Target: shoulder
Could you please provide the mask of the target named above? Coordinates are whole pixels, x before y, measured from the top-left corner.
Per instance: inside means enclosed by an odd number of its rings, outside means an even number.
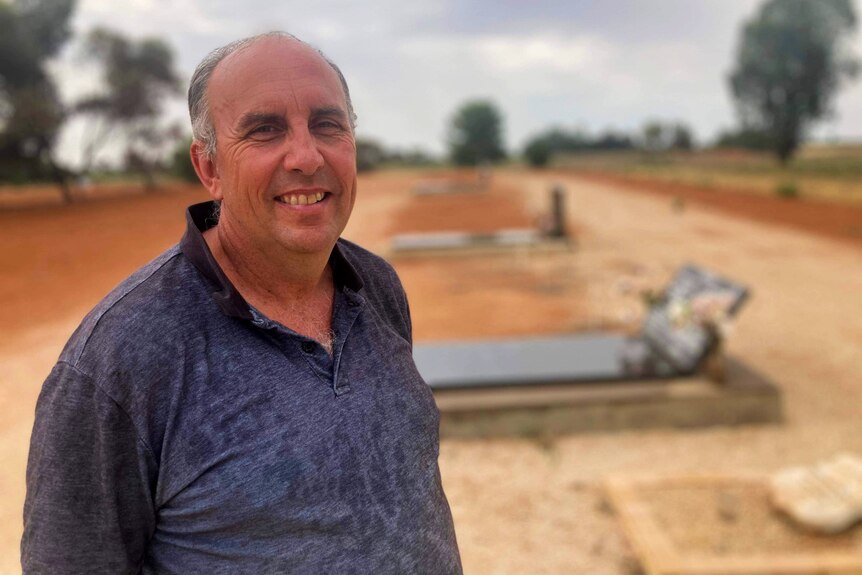
[[[118,285],[87,314],[64,348],[59,360],[74,367],[98,383],[102,372],[130,369],[143,366],[137,364],[148,361],[157,361],[161,352],[190,328],[190,320],[208,297],[208,293],[201,277],[181,252],[178,246],[174,246],[138,270]]]
[[[353,268],[363,284],[362,295],[371,307],[408,341],[412,341],[412,328],[407,297],[401,282],[393,266],[383,258],[352,242],[342,239],[338,239],[338,246],[344,258]]]
[[[383,258],[356,244],[347,240],[339,239],[338,246],[343,257],[351,266],[362,282],[365,293],[374,296],[385,296],[404,297],[404,292],[400,280],[393,266]]]
[[[381,257],[351,241],[340,238],[337,245],[345,259],[350,263],[364,282],[372,282],[379,281],[390,282],[394,279],[398,279],[394,269],[391,264]]]

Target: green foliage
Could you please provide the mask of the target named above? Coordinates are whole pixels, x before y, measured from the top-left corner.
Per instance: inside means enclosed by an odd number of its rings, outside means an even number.
[[[191,160],[190,150],[191,142],[191,138],[186,138],[178,143],[174,148],[171,157],[171,172],[176,176],[186,181],[193,182],[197,182],[198,178]]]
[[[796,184],[792,182],[782,182],[776,187],[775,192],[779,197],[787,199],[795,199],[799,197],[800,193],[798,188]]]
[[[642,136],[643,147],[649,151],[657,152],[665,149],[668,147],[665,141],[665,132],[664,127],[660,122],[651,121],[644,125]]]
[[[690,150],[694,148],[694,138],[692,132],[689,127],[681,123],[679,123],[671,128],[671,141],[670,148],[676,150]]]
[[[492,102],[481,100],[477,100],[465,103],[457,110],[452,119],[449,134],[449,143],[451,159],[457,165],[476,165],[487,162],[497,162],[505,157],[502,140],[503,136],[503,117]]]
[[[149,149],[159,151],[162,144],[171,138],[176,129],[160,130],[155,125],[165,99],[180,93],[179,74],[175,71],[173,51],[165,42],[156,38],[147,38],[137,41],[126,38],[118,32],[102,28],[96,28],[90,32],[86,40],[86,54],[101,66],[103,74],[103,91],[77,102],[76,112],[91,117],[94,126],[89,132],[90,138],[84,149],[83,171],[90,171],[98,152],[107,142],[110,135],[119,131],[128,143],[127,157],[134,158],[136,165],[153,164],[157,159],[154,154],[136,146],[146,144]]]
[[[682,122],[665,122],[653,120],[646,123],[642,132],[642,145],[647,151],[654,152],[660,152],[670,150],[691,150],[694,146],[694,138],[691,129]]]
[[[736,130],[729,130],[721,132],[718,136],[714,145],[718,148],[734,148],[760,151],[764,151],[773,149],[773,140],[770,134],[758,129],[748,128],[744,128]]]
[[[436,166],[441,164],[440,160],[426,151],[420,148],[406,149],[392,149],[390,148],[385,151],[385,164],[392,166],[421,167]]]
[[[858,61],[847,53],[848,41],[858,24],[851,0],[767,0],[753,19],[745,24],[738,49],[736,67],[730,77],[730,85],[744,128],[768,134],[771,148],[783,164],[789,160],[802,142],[809,125],[829,115],[836,91],[845,81],[855,76],[858,70]]]
[[[543,167],[548,164],[554,151],[547,140],[542,138],[534,138],[527,143],[524,150],[524,156],[530,166],[537,167]]]
[[[386,156],[383,146],[379,143],[370,139],[356,138],[356,159],[357,171],[362,172],[371,171],[379,167],[381,163],[385,160]]]
[[[65,114],[54,85],[46,69],[47,60],[56,54],[69,35],[69,20],[74,7],[74,0],[21,0],[10,3],[0,2],[0,180],[18,181],[36,179],[56,179],[66,191],[66,172],[56,165],[52,155],[56,136]]]
[[[634,145],[632,140],[629,136],[611,131],[607,131],[597,137],[593,137],[582,131],[576,130],[571,132],[558,128],[552,128],[533,137],[526,143],[523,154],[530,166],[539,167],[547,165],[555,154],[566,152],[595,151],[621,150],[632,149]]]

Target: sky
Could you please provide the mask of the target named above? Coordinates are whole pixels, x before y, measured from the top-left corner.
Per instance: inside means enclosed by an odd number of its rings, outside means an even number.
[[[133,38],[160,36],[174,48],[185,87],[196,65],[209,51],[238,38],[275,29],[288,31],[325,52],[345,73],[358,116],[357,136],[377,139],[388,147],[420,148],[436,153],[445,152],[447,126],[455,110],[468,99],[491,99],[500,110],[505,120],[505,140],[509,150],[518,151],[529,137],[552,126],[598,132],[606,130],[639,131],[647,120],[681,121],[690,126],[699,142],[708,142],[720,130],[735,125],[735,111],[727,87],[741,24],[754,15],[762,0],[582,0],[538,1],[442,0],[413,2],[401,0],[317,0],[311,1],[229,0],[80,0],[72,25],[78,37],[96,25],[114,28]],[[862,141],[862,80],[842,89],[835,103],[835,116],[817,127],[814,137]],[[81,61],[79,48],[72,42],[54,68],[64,96],[69,100],[93,90],[99,73]],[[61,155],[74,159],[79,148],[81,126],[72,126],[61,140]],[[169,116],[188,125],[185,103],[179,99],[168,106]],[[856,53],[862,55],[861,34],[852,41]],[[855,0],[857,12],[862,17],[862,0]]]

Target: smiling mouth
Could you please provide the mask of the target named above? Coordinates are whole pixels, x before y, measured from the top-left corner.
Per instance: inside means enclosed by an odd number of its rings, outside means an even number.
[[[323,192],[316,192],[318,193],[304,194],[288,194],[276,197],[276,201],[288,205],[310,205],[315,204],[323,200],[326,194]]]

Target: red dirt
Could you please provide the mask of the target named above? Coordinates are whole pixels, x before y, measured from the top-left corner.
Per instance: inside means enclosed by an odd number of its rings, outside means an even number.
[[[560,175],[573,175],[596,182],[610,184],[630,190],[680,199],[715,208],[729,214],[752,220],[779,225],[850,243],[862,247],[862,206],[846,205],[812,200],[788,199],[758,195],[739,190],[723,188],[719,190],[686,184],[645,180],[629,176],[588,171],[560,171]]]
[[[534,224],[525,208],[522,194],[509,186],[495,184],[486,190],[474,193],[468,192],[448,194],[428,195],[414,198],[400,209],[390,223],[389,232],[393,234],[416,232],[466,231],[481,233],[494,231],[505,228],[515,228],[530,227]]]
[[[150,194],[126,195],[65,205],[44,206],[0,212],[0,241],[4,247],[0,255],[2,278],[0,284],[0,345],[16,337],[16,332],[27,327],[50,322],[75,312],[73,306],[81,305],[80,315],[109,291],[120,280],[156,254],[177,242],[185,226],[183,215],[186,205],[207,199],[203,187],[192,185],[174,185]]]

